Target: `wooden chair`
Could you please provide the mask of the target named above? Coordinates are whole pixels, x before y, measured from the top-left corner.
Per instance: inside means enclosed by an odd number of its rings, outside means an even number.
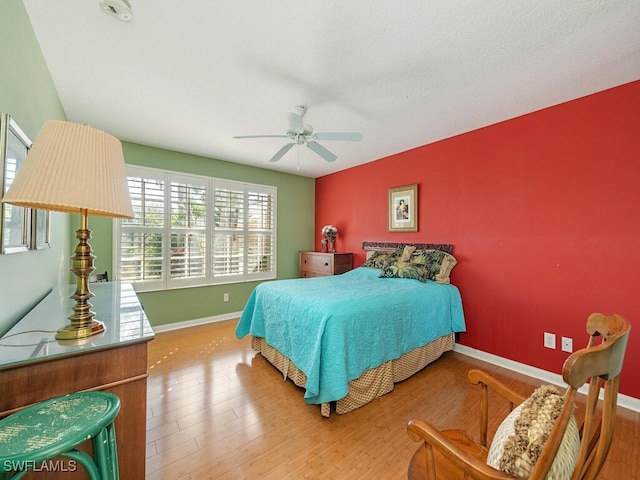
[[[92,275],[90,275],[88,279],[89,283],[102,282],[107,282],[109,281],[108,272],[106,271],[103,273]]]
[[[590,380],[582,424],[579,428],[580,444],[578,458],[570,480],[596,479],[602,468],[610,448],[615,424],[619,376],[623,363],[630,327],[630,323],[619,315],[606,316],[598,313],[589,316],[586,329],[590,336],[587,347],[575,352],[568,357],[563,366],[563,378],[567,385],[564,405],[529,477],[533,480],[546,478],[559,448],[573,412],[577,390]],[[423,442],[414,455],[409,466],[408,476],[409,480],[424,479],[432,480],[439,479],[513,479],[514,477],[491,467],[486,462],[488,450],[489,388],[511,403],[511,409],[524,402],[526,398],[516,393],[490,375],[479,370],[471,370],[468,375],[469,382],[481,386],[479,441],[474,441],[462,431],[457,430],[441,431],[424,420],[416,419],[409,421],[407,428],[410,439]],[[603,399],[601,407],[596,409],[601,388],[603,389]]]

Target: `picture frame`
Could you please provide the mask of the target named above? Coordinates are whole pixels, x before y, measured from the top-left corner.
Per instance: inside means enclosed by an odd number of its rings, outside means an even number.
[[[413,184],[404,186],[391,188],[388,193],[388,232],[418,232],[418,184]]]
[[[2,176],[0,178],[0,195],[4,196],[15,178],[16,174],[23,162],[32,143],[26,135],[18,126],[9,114],[2,113],[0,119],[0,163]],[[30,209],[9,204],[2,203],[0,209],[0,253],[7,254],[29,251],[30,246],[31,223]]]

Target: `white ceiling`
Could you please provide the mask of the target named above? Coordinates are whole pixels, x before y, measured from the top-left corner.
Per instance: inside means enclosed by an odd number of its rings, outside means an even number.
[[[23,0],[69,121],[88,123],[123,140],[312,177],[318,177],[638,79],[640,79],[640,0],[488,0],[484,1],[436,0],[304,0],[130,0],[133,19],[125,23],[101,11],[98,0]],[[320,142],[339,157],[329,164],[306,147],[294,148],[276,164],[267,162],[287,139],[233,139],[233,135],[284,134],[288,126],[287,113],[299,104],[309,107],[305,119],[317,131],[359,131],[364,137],[361,142]]]

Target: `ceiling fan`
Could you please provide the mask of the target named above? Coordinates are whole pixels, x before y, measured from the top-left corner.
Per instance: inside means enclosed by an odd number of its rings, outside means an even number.
[[[307,108],[303,106],[296,106],[294,111],[289,113],[289,127],[286,134],[278,135],[256,135],[236,136],[232,137],[237,139],[258,138],[287,138],[293,141],[286,144],[272,156],[269,162],[276,162],[282,158],[294,145],[300,145],[305,144],[310,149],[328,162],[334,162],[338,157],[315,140],[360,141],[362,137],[361,133],[351,132],[329,132],[313,133],[313,127],[303,122],[303,118]]]

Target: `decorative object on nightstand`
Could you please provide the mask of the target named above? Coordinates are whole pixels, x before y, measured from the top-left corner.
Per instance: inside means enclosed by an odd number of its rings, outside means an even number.
[[[322,228],[321,233],[323,237],[321,244],[322,252],[326,252],[328,250],[329,253],[335,253],[335,241],[338,231],[336,227],[332,225],[326,225]]]
[[[304,252],[299,252],[299,278],[305,278],[336,275],[344,273],[352,269],[353,257],[353,253],[337,253],[315,252]]]
[[[77,288],[72,298],[76,300],[69,324],[58,331],[56,338],[66,340],[84,338],[104,331],[104,325],[95,319],[88,299],[94,296],[88,286],[88,279],[94,270],[94,260],[88,240],[92,236],[88,226],[88,214],[116,218],[133,218],[133,210],[128,189],[126,170],[120,141],[112,136],[89,126],[62,121],[50,121],[45,124],[2,202],[25,207],[80,214],[80,227],[75,234],[79,242],[72,258],[72,272],[77,276]]]

